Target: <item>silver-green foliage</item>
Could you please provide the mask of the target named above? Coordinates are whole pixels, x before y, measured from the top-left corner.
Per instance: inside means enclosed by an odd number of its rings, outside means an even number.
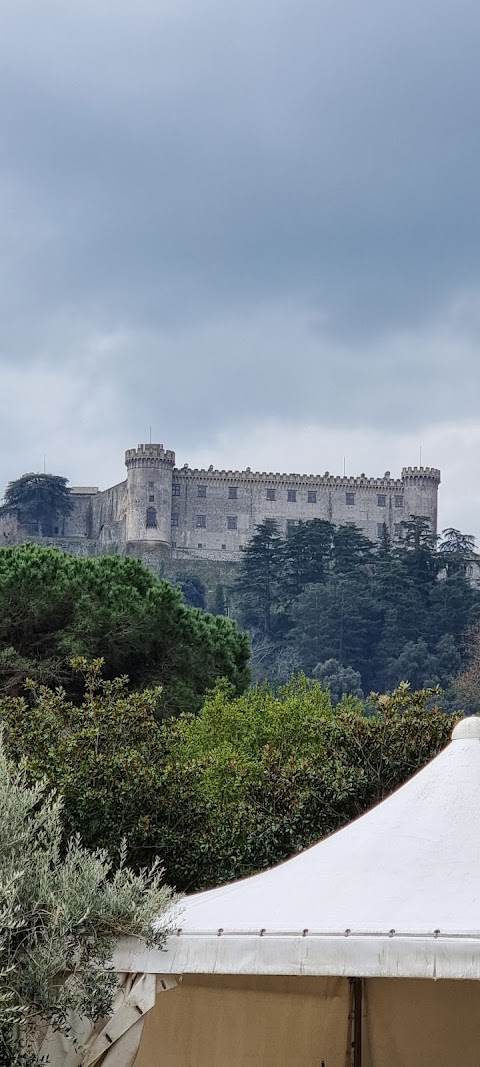
[[[0,1067],[31,1067],[38,1063],[38,1045],[48,1024],[74,1038],[68,1022],[71,1011],[94,1020],[109,1014],[117,979],[109,963],[117,937],[136,936],[160,946],[165,939],[166,927],[153,930],[152,919],[165,914],[173,899],[170,890],[161,884],[162,872],[158,864],[135,875],[125,864],[124,856],[115,872],[104,851],[88,852],[75,837],[62,849],[61,799],[48,793],[44,784],[28,785],[23,772],[10,765],[0,745]]]

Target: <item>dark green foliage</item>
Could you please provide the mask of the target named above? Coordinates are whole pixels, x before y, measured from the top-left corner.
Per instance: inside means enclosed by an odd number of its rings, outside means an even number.
[[[285,603],[289,603],[310,584],[322,584],[327,580],[332,560],[335,528],[331,522],[315,519],[307,522],[300,522],[298,526],[294,527],[280,549],[280,553],[282,561],[281,582]]]
[[[242,876],[278,862],[333,831],[388,794],[441,749],[449,739],[453,719],[438,709],[436,691],[412,693],[404,684],[392,696],[371,698],[368,718],[359,700],[345,696],[334,709],[330,696],[318,683],[299,676],[274,695],[268,684],[236,697],[225,682],[209,695],[199,715],[157,720],[157,691],[129,692],[125,680],[101,683],[98,664],[87,670],[87,693],[82,707],[76,707],[60,690],[30,690],[28,700],[10,697],[0,700],[0,714],[6,724],[10,755],[23,760],[32,780],[43,776],[63,794],[66,831],[79,831],[88,847],[103,845],[114,855],[122,835],[127,838],[129,862],[141,867],[160,853],[169,881],[180,889],[194,890]]]
[[[207,607],[207,598],[205,585],[196,575],[188,575],[178,579],[178,584],[182,592],[185,603],[189,606],[205,611]]]
[[[228,612],[227,600],[224,587],[221,583],[215,586],[215,591],[212,609],[212,614],[225,616]]]
[[[253,632],[258,631],[269,638],[278,635],[282,630],[282,614],[280,610],[283,569],[283,540],[280,536],[276,522],[268,519],[258,527],[252,539],[244,549],[241,571],[237,583],[237,588],[242,620]]]
[[[361,685],[361,678],[360,673],[347,666],[343,666],[338,660],[331,658],[319,664],[314,668],[313,675],[319,681],[323,688],[329,690],[333,704],[338,705],[344,696],[354,696],[362,700],[364,696]]]
[[[19,479],[8,483],[0,513],[12,515],[16,517],[20,525],[42,536],[53,536],[57,528],[73,509],[73,504],[67,484],[67,479],[58,475],[35,473],[23,474]]]
[[[57,549],[28,545],[0,550],[0,689],[4,692],[19,692],[26,674],[38,682],[65,685],[71,696],[79,695],[79,683],[70,666],[71,656],[103,657],[108,679],[127,672],[134,687],[152,684],[164,686],[158,712],[165,714],[198,709],[206,690],[214,684],[217,677],[229,678],[238,693],[248,684],[249,641],[229,619],[212,616],[184,604],[180,590],[157,577],[138,561],[113,557],[82,558],[62,554]]]
[[[327,521],[315,520],[300,523],[283,539],[270,521],[260,526],[243,559],[239,583],[238,607],[241,620],[252,634],[254,678],[282,681],[294,670],[302,669],[310,676],[318,664],[332,659],[360,674],[362,691],[391,689],[405,679],[417,686],[438,682],[447,688],[466,661],[465,634],[480,618],[480,594],[467,578],[467,566],[475,557],[473,538],[454,529],[446,530],[439,546],[426,518],[412,516],[402,524],[403,536],[392,545],[386,524],[376,546],[354,525],[336,527]]]
[[[439,547],[439,550],[442,556],[442,563],[449,578],[455,574],[465,576],[468,563],[478,558],[475,551],[475,538],[471,535],[463,534],[458,530],[454,528],[449,528],[443,531],[443,540]]]

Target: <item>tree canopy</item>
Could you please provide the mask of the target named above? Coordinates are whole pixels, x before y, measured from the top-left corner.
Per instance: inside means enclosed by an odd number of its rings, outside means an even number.
[[[64,797],[64,822],[66,835],[78,830],[89,848],[103,846],[115,858],[121,838],[126,838],[129,862],[141,869],[156,852],[161,855],[169,883],[184,891],[205,888],[271,866],[336,829],[386,795],[435,754],[449,740],[453,718],[440,710],[437,690],[413,692],[404,684],[391,697],[370,697],[367,704],[345,694],[334,708],[331,696],[318,682],[299,676],[275,693],[268,685],[257,686],[238,697],[224,680],[208,695],[199,714],[158,720],[156,713],[158,695],[155,689],[130,693],[126,680],[101,681],[100,665],[76,664],[86,672],[87,686],[83,704],[75,706],[61,690],[30,686],[25,698],[0,698],[0,713],[6,725],[10,753],[16,761],[24,760],[27,775],[34,781],[44,776]]]
[[[72,512],[73,504],[67,484],[67,479],[58,475],[43,473],[28,473],[15,480],[8,483],[0,513],[16,516],[19,524],[42,536],[51,536],[59,532],[59,524]]]
[[[351,685],[351,692],[392,689],[405,679],[417,687],[438,683],[448,689],[467,660],[465,635],[480,618],[480,591],[468,580],[468,564],[476,558],[474,537],[449,528],[440,540],[432,534],[429,521],[412,515],[401,524],[401,534],[392,543],[386,525],[376,545],[353,525],[338,526],[319,519],[299,523],[283,538],[270,519],[261,525],[243,553],[236,595],[238,618],[251,633],[254,677],[286,680],[291,670],[304,670],[310,677],[319,665],[331,660],[354,673],[343,676],[342,685]]]
[[[64,684],[72,697],[80,692],[78,680],[69,663],[73,656],[103,657],[106,678],[127,673],[134,687],[153,684],[163,686],[158,708],[160,714],[197,710],[207,689],[213,686],[217,677],[227,677],[239,694],[248,683],[249,640],[232,621],[224,616],[213,616],[186,605],[179,589],[158,578],[139,561],[108,556],[85,558],[64,554],[54,548],[28,544],[0,550],[0,692],[20,692],[26,675],[39,683]]]

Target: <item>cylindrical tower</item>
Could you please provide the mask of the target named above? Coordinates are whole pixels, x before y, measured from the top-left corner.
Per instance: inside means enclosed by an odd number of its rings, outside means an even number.
[[[437,530],[438,498],[438,488],[442,477],[439,469],[428,467],[418,467],[406,467],[402,469],[402,480],[404,488],[404,517],[407,521],[410,515],[423,516],[429,519],[432,533],[436,534]]]
[[[127,450],[125,456],[127,477],[126,541],[141,541],[171,543],[172,470],[175,465],[175,452],[163,448],[163,444],[139,444],[137,448]]]

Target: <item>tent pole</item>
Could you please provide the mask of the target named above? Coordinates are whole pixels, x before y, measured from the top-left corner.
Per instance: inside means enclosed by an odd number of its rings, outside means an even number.
[[[363,983],[362,978],[353,978],[353,1067],[362,1067],[362,1005]]]

